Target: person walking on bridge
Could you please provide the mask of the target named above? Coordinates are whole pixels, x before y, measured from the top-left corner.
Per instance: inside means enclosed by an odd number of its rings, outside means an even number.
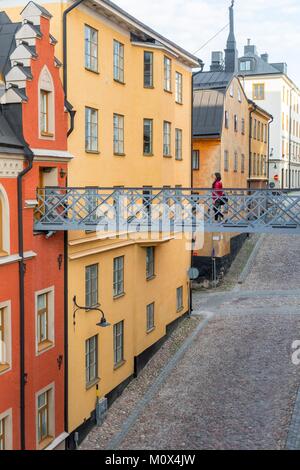
[[[214,181],[212,187],[214,191],[212,193],[213,205],[215,216],[215,221],[221,220],[225,217],[224,216],[221,211],[221,205],[222,207],[225,203],[223,199],[224,198],[224,194],[222,180],[221,174],[217,172],[214,176]]]

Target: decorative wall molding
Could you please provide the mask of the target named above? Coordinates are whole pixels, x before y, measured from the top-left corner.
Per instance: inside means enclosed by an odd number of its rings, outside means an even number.
[[[20,172],[22,171],[23,167],[23,162],[24,161],[7,158],[0,158],[0,178],[13,178],[17,177]]]

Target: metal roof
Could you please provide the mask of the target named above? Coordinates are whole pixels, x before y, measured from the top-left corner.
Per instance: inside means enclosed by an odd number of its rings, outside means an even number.
[[[21,23],[12,23],[9,19],[5,12],[0,12],[0,75],[5,76],[11,67],[10,60],[9,58],[11,53],[15,50],[16,46],[15,35],[17,31],[21,25]]]
[[[22,143],[18,138],[9,124],[4,115],[0,111],[0,152],[11,153],[20,153],[24,149],[24,145]]]
[[[226,90],[222,89],[200,90],[194,90],[193,101],[193,133],[194,137],[201,136],[215,136],[221,134],[223,124],[224,104]]]
[[[27,8],[29,4],[33,4],[35,7],[39,9],[42,14],[48,18],[52,18],[52,16],[50,12],[47,9],[40,5],[32,1],[30,1],[25,7],[22,11],[21,14],[22,16],[23,11]]]
[[[215,89],[226,88],[231,81],[235,75],[233,72],[217,71],[211,72],[199,72],[193,75],[193,86],[194,90],[201,89]]]

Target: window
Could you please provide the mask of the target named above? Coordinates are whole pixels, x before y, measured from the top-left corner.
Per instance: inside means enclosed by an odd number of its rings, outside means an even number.
[[[230,96],[233,97],[234,97],[234,86],[235,85],[231,84],[230,89]]]
[[[163,155],[166,156],[171,156],[171,123],[166,121],[164,121],[163,130]]]
[[[239,153],[235,152],[234,157],[234,172],[237,172],[238,170],[238,154]]]
[[[253,99],[256,100],[264,100],[265,98],[265,85],[263,84],[253,84]]]
[[[98,31],[95,29],[87,25],[85,25],[85,67],[89,70],[96,72],[98,71]]]
[[[200,166],[200,154],[199,150],[193,150],[192,155],[192,169],[195,170],[199,170]]]
[[[257,137],[257,121],[258,120],[254,119],[254,123],[253,134],[253,138],[256,139]]]
[[[169,57],[164,56],[164,90],[170,92],[171,90],[171,59],[167,58]]]
[[[256,176],[257,160],[256,162],[256,153],[254,153],[253,156],[253,166],[252,173],[253,171],[253,176]]]
[[[152,88],[153,86],[153,53],[151,52],[145,51],[144,54],[144,87],[148,88]]]
[[[182,160],[182,130],[180,129],[176,129],[175,132],[175,159],[178,160]]]
[[[241,61],[240,64],[240,71],[251,71],[251,61]]]
[[[150,303],[152,304],[147,305],[146,313],[147,319],[147,332],[149,332],[153,330],[155,326],[154,319],[154,303]]]
[[[46,293],[39,295],[37,297],[37,334],[38,338],[37,339],[39,346],[49,341],[49,332],[48,305],[48,295],[49,294]]]
[[[155,269],[154,258],[155,248],[153,247],[147,247],[146,250],[146,277],[148,280],[153,278],[155,274]]]
[[[237,115],[234,115],[234,131],[237,132],[238,132],[238,119]]]
[[[242,126],[242,130],[241,128],[242,135],[245,135],[245,120],[246,119],[242,118],[241,124]]]
[[[50,92],[41,89],[40,94],[40,130],[42,135],[48,135],[50,134],[49,129],[49,98]]]
[[[45,391],[47,392],[41,393],[38,397],[38,442],[40,443],[49,437],[50,437],[49,432],[49,391]]]
[[[85,110],[85,150],[88,152],[98,152],[98,110],[92,108],[86,107]]]
[[[86,379],[86,386],[94,382],[98,379],[98,336],[96,335],[85,341],[85,357]]]
[[[114,335],[114,365],[117,366],[124,362],[124,321],[122,321],[114,325],[113,333]]]
[[[227,111],[225,111],[225,128],[228,129],[229,127],[229,112]]]
[[[114,154],[117,155],[124,155],[124,116],[118,114],[114,114],[113,119],[113,140]]]
[[[229,155],[227,150],[225,150],[224,153],[224,171],[229,171]]]
[[[124,256],[114,258],[113,263],[113,293],[114,297],[124,294]]]
[[[242,100],[242,96],[241,91],[238,87],[238,100],[241,104]]]
[[[183,288],[182,286],[178,288],[177,289],[176,293],[177,307],[177,311],[179,311],[183,309]]]
[[[2,366],[6,363],[5,358],[6,351],[5,350],[5,327],[4,308],[0,308],[0,371]]]
[[[36,303],[36,353],[39,354],[47,350],[54,345],[54,288],[52,288],[47,290],[41,291],[35,293]]]
[[[152,155],[153,153],[153,120],[151,119],[144,119],[144,133],[143,150],[143,154],[146,155]]]
[[[124,45],[118,41],[114,40],[113,45],[113,76],[114,80],[124,83]]]
[[[54,86],[52,77],[48,68],[44,66],[40,74],[38,86],[39,99],[39,127],[40,137],[46,139],[53,138],[55,130],[55,121],[54,117],[55,113],[54,92]]]
[[[95,265],[87,266],[85,269],[85,305],[88,307],[92,307],[98,305],[98,264],[93,264]]]
[[[0,304],[0,374],[9,370],[11,366],[11,310],[11,306],[10,302]]]
[[[257,140],[260,141],[261,139],[261,125],[260,121],[258,121],[257,126]]]
[[[241,173],[245,173],[245,156],[246,155],[242,154],[241,159]]]
[[[6,446],[5,431],[5,423],[6,419],[5,418],[1,418],[3,419],[0,419],[0,450],[6,450]]]
[[[177,72],[176,73],[176,102],[180,104],[182,104],[183,94],[183,78],[181,73]]]
[[[0,451],[3,450],[13,450],[12,433],[12,409],[10,409],[5,411],[5,412],[0,414]]]

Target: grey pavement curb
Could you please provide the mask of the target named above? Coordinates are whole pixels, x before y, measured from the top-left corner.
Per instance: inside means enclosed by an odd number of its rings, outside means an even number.
[[[286,445],[286,450],[300,450],[300,388],[299,388],[295,404],[291,422],[289,429]]]
[[[106,450],[116,450],[120,445],[134,424],[143,412],[145,408],[159,390],[161,386],[188,349],[191,345],[199,333],[203,330],[214,315],[213,314],[207,316],[198,326],[185,341],[178,351],[175,354],[166,365],[140,401],[134,410],[125,421],[121,429],[111,440],[107,445]]]
[[[259,237],[259,238],[256,243],[248,260],[242,272],[239,277],[238,282],[238,284],[243,284],[248,276],[252,268],[256,258],[259,250],[263,243],[265,239],[265,234],[264,234]]]

